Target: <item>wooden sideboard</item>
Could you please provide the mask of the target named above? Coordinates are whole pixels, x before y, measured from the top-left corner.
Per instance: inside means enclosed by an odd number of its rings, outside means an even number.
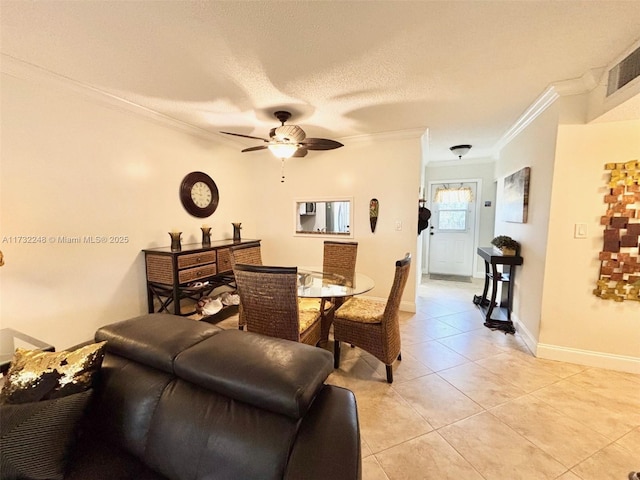
[[[239,241],[227,240],[212,241],[210,246],[204,247],[200,243],[183,245],[180,251],[172,251],[170,247],[162,247],[143,250],[145,257],[148,306],[149,313],[162,312],[173,313],[179,315],[189,315],[195,313],[195,303],[203,297],[210,294],[214,289],[224,285],[235,286],[230,257],[230,246],[260,241],[253,239]]]

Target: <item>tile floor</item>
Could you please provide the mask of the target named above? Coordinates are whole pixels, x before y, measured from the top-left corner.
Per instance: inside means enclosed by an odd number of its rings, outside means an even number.
[[[350,388],[356,395],[362,436],[363,480],[406,480],[419,479],[456,480],[626,480],[629,471],[640,470],[640,376],[620,372],[534,358],[520,337],[484,328],[480,313],[472,303],[473,295],[481,292],[482,282],[466,283],[429,280],[419,288],[416,314],[401,312],[402,360],[394,364],[394,384],[386,384],[384,366],[365,352],[343,346],[341,367],[328,377],[328,383]]]

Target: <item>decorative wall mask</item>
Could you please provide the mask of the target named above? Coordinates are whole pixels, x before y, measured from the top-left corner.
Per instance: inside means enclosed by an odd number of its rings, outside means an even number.
[[[379,201],[375,198],[371,198],[369,206],[369,212],[371,232],[374,233],[377,224],[379,209]]]
[[[610,172],[609,180],[607,185],[608,193],[604,196],[604,201],[608,206],[605,215],[601,217],[600,223],[604,226],[603,247],[599,255],[601,263],[599,279],[593,293],[600,298],[613,300],[619,302],[626,300],[640,301],[640,162],[635,160],[624,163],[607,163],[604,169]]]

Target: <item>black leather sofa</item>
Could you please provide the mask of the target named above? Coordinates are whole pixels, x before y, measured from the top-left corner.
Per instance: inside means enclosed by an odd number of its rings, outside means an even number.
[[[319,348],[236,330],[223,330],[213,325],[167,314],[150,314],[99,328],[95,336],[96,341],[107,341],[107,351],[91,405],[85,415],[81,436],[72,456],[65,478],[71,480],[175,480],[223,479],[246,480],[293,479],[361,479],[360,433],[355,398],[352,391],[323,383],[333,367],[331,354]]]

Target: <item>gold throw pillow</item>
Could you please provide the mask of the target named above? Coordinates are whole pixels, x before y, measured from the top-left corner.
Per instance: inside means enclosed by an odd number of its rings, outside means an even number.
[[[91,387],[100,369],[105,352],[106,342],[100,342],[82,347],[72,351],[47,352],[17,348],[8,371],[5,383],[0,394],[0,404],[16,404],[58,398],[87,390]]]

